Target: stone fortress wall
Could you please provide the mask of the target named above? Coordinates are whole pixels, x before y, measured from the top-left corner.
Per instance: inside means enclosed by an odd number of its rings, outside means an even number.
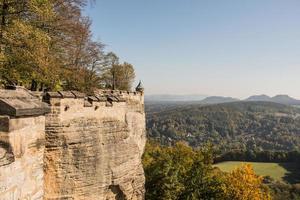
[[[76,91],[62,92],[49,92],[42,95],[43,102],[38,98],[39,94],[34,94],[24,89],[20,88],[15,90],[0,90],[0,200],[37,199],[61,200],[70,199],[78,200],[85,199],[89,200],[130,199],[135,200],[144,199],[144,175],[141,160],[146,140],[145,129],[144,96],[142,92],[106,91],[100,90],[93,96],[87,96]]]

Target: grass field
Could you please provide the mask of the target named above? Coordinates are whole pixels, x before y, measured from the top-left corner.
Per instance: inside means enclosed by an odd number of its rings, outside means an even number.
[[[231,161],[227,161],[229,162],[225,162],[219,163],[213,166],[219,167],[222,171],[229,172],[236,168],[236,167],[240,166],[244,163],[252,165],[254,170],[258,175],[265,176],[269,176],[276,180],[281,181],[283,181],[291,183],[299,183],[300,181],[300,171],[296,164],[292,163],[273,163],[253,162],[247,162]]]

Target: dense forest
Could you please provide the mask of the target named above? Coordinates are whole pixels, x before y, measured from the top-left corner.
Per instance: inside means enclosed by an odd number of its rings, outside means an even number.
[[[208,105],[187,103],[153,103],[146,105],[147,119],[147,135],[155,141],[148,144],[144,158],[146,181],[147,195],[159,194],[164,195],[165,190],[159,191],[152,185],[163,184],[159,188],[181,184],[183,194],[185,194],[185,187],[196,186],[188,193],[193,196],[185,199],[207,199],[198,196],[205,195],[217,194],[222,196],[213,196],[213,199],[227,199],[226,187],[233,187],[238,189],[237,193],[246,195],[238,197],[229,196],[233,199],[273,199],[277,200],[286,199],[300,199],[299,174],[297,169],[300,164],[300,109],[295,107],[285,105],[272,102],[247,102],[241,101],[237,102]],[[295,173],[289,172],[286,178],[297,181],[286,182],[277,181],[270,177],[262,177],[255,185],[264,190],[268,196],[262,197],[253,197],[251,192],[244,191],[239,185],[248,185],[243,181],[248,180],[240,177],[238,171],[244,176],[250,177],[248,173],[254,173],[251,168],[238,168],[231,173],[221,172],[217,167],[212,167],[212,163],[224,162],[222,161],[239,161],[272,162],[281,163],[282,167],[289,163],[294,163],[295,169],[293,169]],[[184,163],[193,163],[199,167],[192,168],[193,178],[189,177],[188,182],[180,182],[181,176],[186,177],[179,169],[185,169]],[[181,148],[194,152],[202,156],[202,163],[192,156],[183,153]],[[169,178],[169,174],[176,176],[166,182],[165,176]],[[164,147],[153,147],[156,142]],[[204,183],[207,187],[201,187],[199,183]],[[196,173],[198,168],[202,169],[201,173]],[[173,169],[168,165],[176,165]],[[195,179],[200,182],[194,184]],[[173,185],[172,181],[179,182]],[[231,180],[225,180],[229,176]],[[216,182],[210,182],[212,178]],[[147,199],[155,199],[151,196]],[[184,142],[179,145],[178,141]],[[150,161],[152,165],[146,164]],[[207,146],[211,148],[207,151]],[[229,192],[234,195],[234,191]],[[177,197],[172,199],[182,199]]]
[[[283,152],[298,151],[300,148],[300,109],[293,107],[276,103],[268,102],[235,102],[203,106],[203,105],[170,106],[165,110],[159,105],[156,107],[152,105],[146,109],[148,111],[147,118],[147,132],[150,137],[160,141],[163,144],[171,144],[177,141],[185,141],[193,147],[197,147],[210,141],[217,150],[223,153],[237,150],[242,152],[251,151],[257,152],[262,151],[285,151]]]

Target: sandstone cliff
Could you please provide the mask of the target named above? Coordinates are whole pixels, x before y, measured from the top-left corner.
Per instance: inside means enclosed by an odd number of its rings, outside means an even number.
[[[4,143],[5,151],[0,159],[0,199],[10,200],[15,199],[47,199],[52,200],[57,199],[85,199],[90,200],[129,199],[136,200],[144,198],[144,176],[141,159],[146,139],[145,128],[144,98],[142,92],[131,93],[116,91],[99,91],[97,95],[88,97],[77,92],[46,93],[43,100],[48,103],[51,112],[44,117],[45,111],[44,104],[39,105],[35,99],[35,110],[43,111],[27,116],[20,116],[15,119],[11,116],[3,118],[0,122],[0,144]],[[5,100],[0,94],[0,104]],[[0,110],[0,115],[10,115],[4,112]],[[19,127],[18,132],[14,132],[15,127]]]
[[[0,199],[3,200],[43,199],[44,193],[44,178],[43,165],[45,134],[45,118],[44,114],[48,111],[47,105],[42,103],[25,90],[20,89],[18,90],[0,90]]]

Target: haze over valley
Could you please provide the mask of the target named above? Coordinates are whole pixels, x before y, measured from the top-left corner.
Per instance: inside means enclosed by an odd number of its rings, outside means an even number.
[[[180,103],[186,103],[190,102],[191,103],[208,104],[214,104],[230,102],[243,101],[259,101],[272,102],[290,105],[300,105],[300,100],[299,100],[288,95],[279,94],[272,97],[263,94],[261,95],[254,95],[247,97],[249,98],[241,99],[230,97],[218,96],[196,95],[146,95],[144,100],[148,103],[156,103],[154,102],[161,103],[168,102],[172,103],[176,102]]]

